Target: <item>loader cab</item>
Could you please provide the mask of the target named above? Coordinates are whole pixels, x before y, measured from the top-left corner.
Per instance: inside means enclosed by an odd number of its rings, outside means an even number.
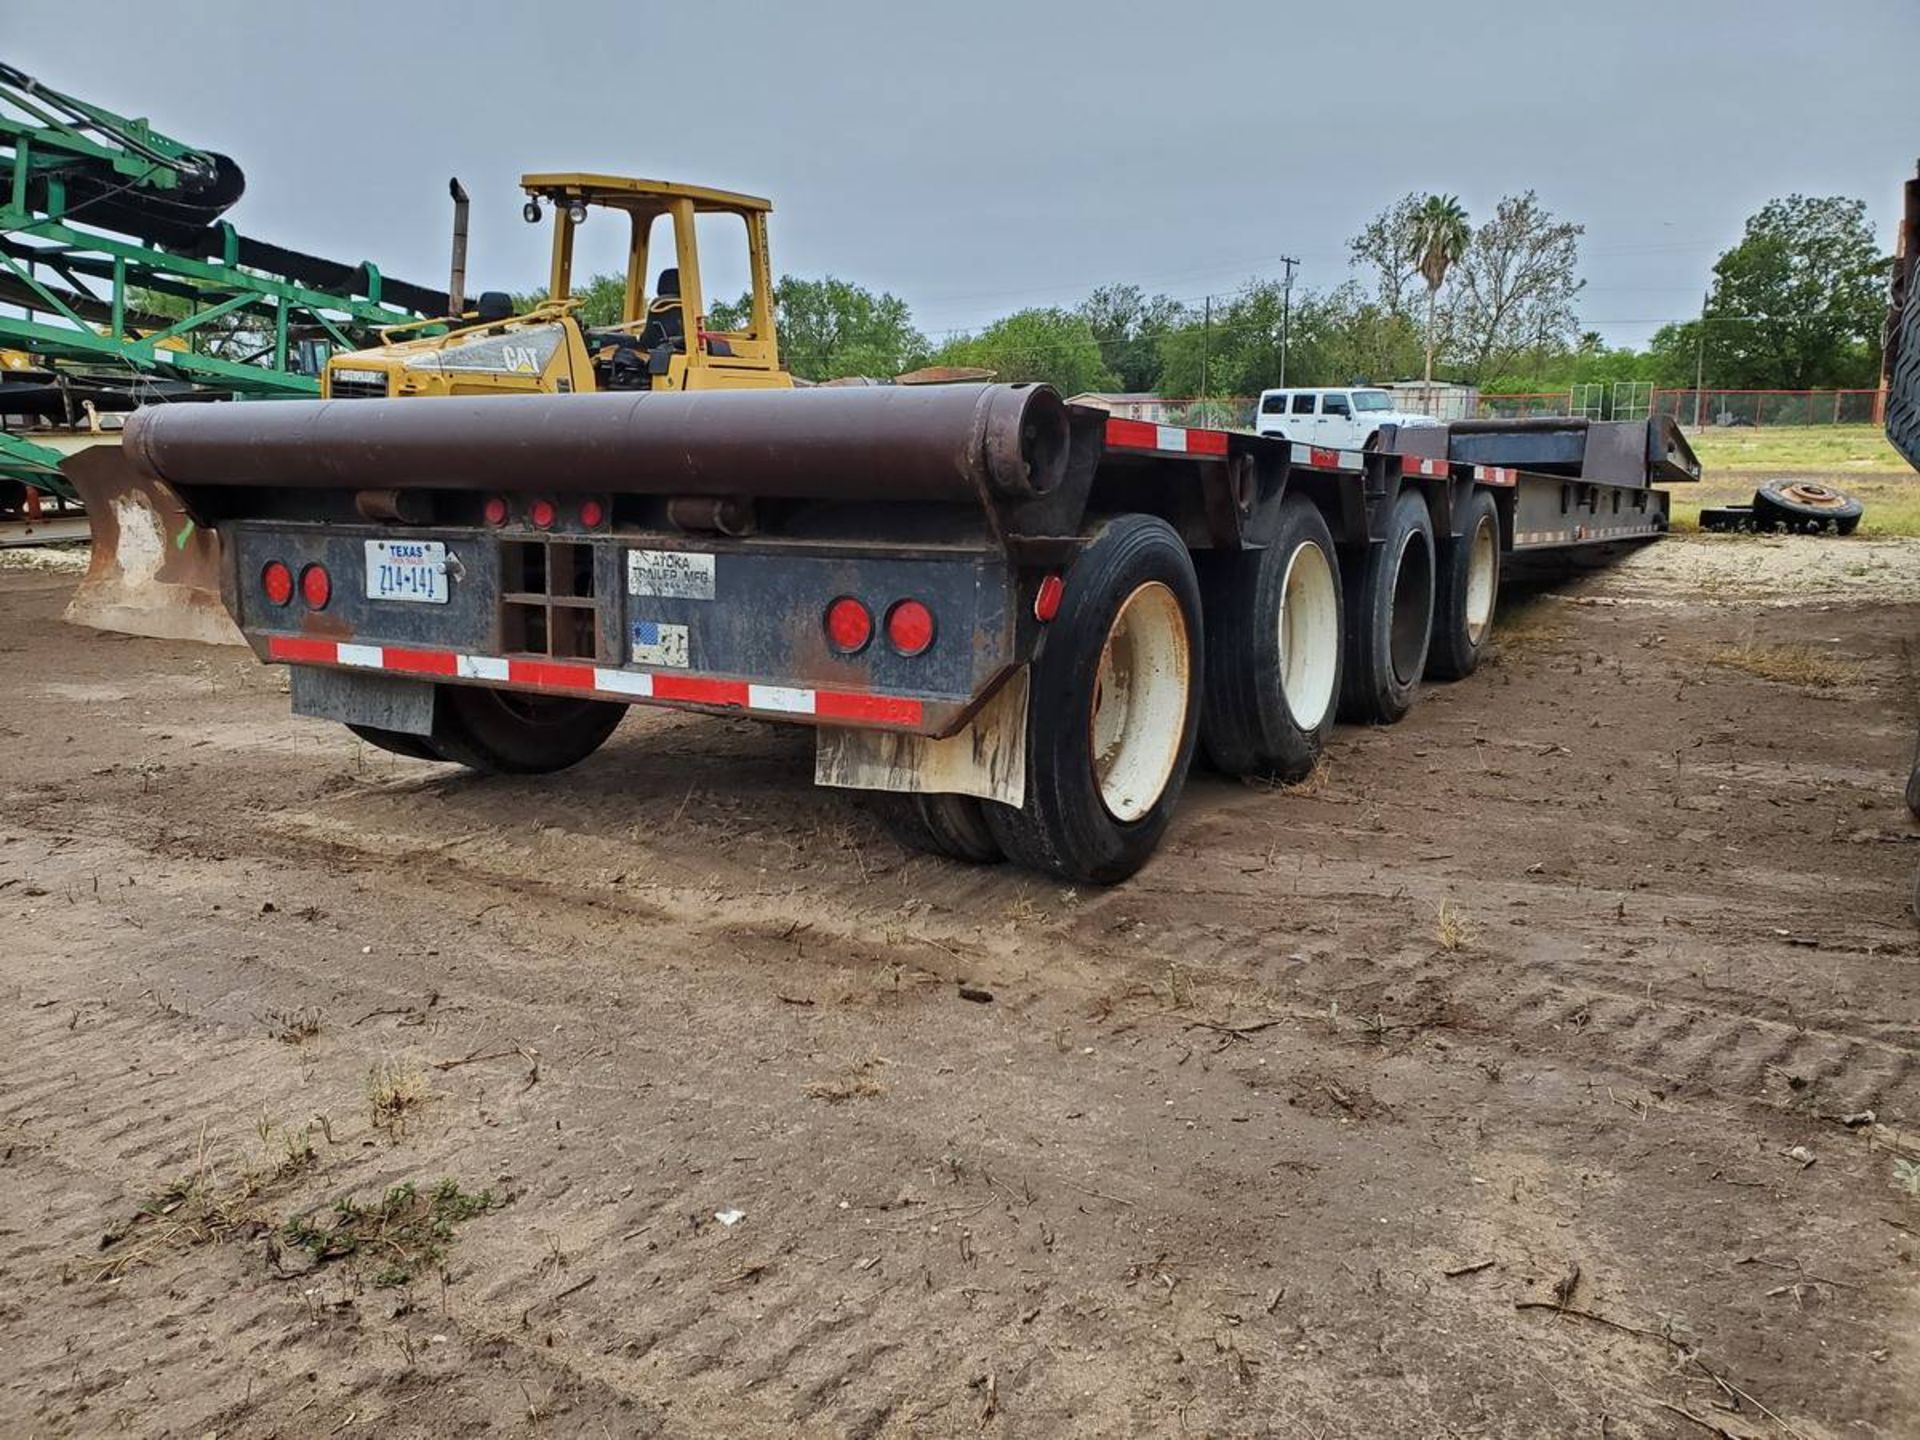
[[[668,391],[791,386],[791,376],[780,368],[774,318],[766,223],[771,203],[757,197],[691,185],[588,174],[537,174],[522,176],[529,219],[550,206],[554,225],[548,292],[550,303],[570,299],[576,232],[581,225],[626,216],[625,288],[619,323],[587,330],[583,335],[596,389]],[[746,311],[730,329],[713,329],[702,284],[701,230],[743,246],[749,280]]]

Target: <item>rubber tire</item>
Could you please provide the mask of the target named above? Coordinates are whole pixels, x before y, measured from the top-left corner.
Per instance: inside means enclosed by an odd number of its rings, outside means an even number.
[[[1413,703],[1424,668],[1432,630],[1434,558],[1433,527],[1427,504],[1418,489],[1403,489],[1390,512],[1385,540],[1369,545],[1359,563],[1344,564],[1346,652],[1341,689],[1340,719],[1361,723],[1390,724],[1402,718]],[[1395,629],[1394,601],[1404,557],[1412,555],[1425,565],[1427,579],[1424,615],[1418,617],[1425,632],[1402,677],[1392,664]],[[1418,612],[1409,612],[1406,621],[1410,625]]]
[[[1782,493],[1797,482],[1783,479],[1762,482],[1753,496],[1754,517],[1762,529],[1777,524],[1792,532],[1814,533],[1832,526],[1837,533],[1848,534],[1858,527],[1864,508],[1861,502],[1834,490],[1844,504],[1828,508],[1802,505]]]
[[[1916,820],[1920,820],[1920,759],[1916,759],[1907,780],[1904,795],[1905,804],[1911,814]]]
[[[919,794],[878,792],[872,795],[869,804],[885,829],[903,846],[936,856],[974,864],[996,864],[1005,858],[983,814],[983,802],[972,796],[953,794]]]
[[[345,727],[368,744],[405,758],[442,763],[447,758],[437,750],[429,737],[375,727],[348,723]]]
[[[1472,673],[1489,647],[1499,595],[1502,566],[1499,514],[1493,495],[1484,489],[1473,490],[1460,515],[1462,534],[1438,543],[1434,612],[1425,675],[1430,679],[1445,681],[1459,680]],[[1482,525],[1492,527],[1493,592],[1485,624],[1477,642],[1470,637],[1467,612],[1473,539]]]
[[[1340,698],[1340,668],[1345,650],[1339,556],[1324,515],[1304,494],[1283,501],[1274,538],[1264,550],[1213,553],[1202,558],[1200,573],[1208,638],[1200,746],[1211,766],[1226,774],[1297,781],[1311,772],[1332,730]],[[1302,725],[1286,695],[1282,678],[1280,623],[1284,586],[1295,554],[1308,545],[1320,548],[1331,570],[1334,589],[1334,674],[1331,694],[1315,724]]]
[[[1046,627],[1031,665],[1026,800],[1019,808],[988,801],[983,808],[994,837],[1009,860],[1071,882],[1111,885],[1132,876],[1156,850],[1176,807],[1198,738],[1204,663],[1203,608],[1191,555],[1175,531],[1160,518],[1137,514],[1116,518],[1084,549],[1067,572],[1060,608]],[[1171,590],[1187,625],[1189,667],[1184,723],[1167,782],[1151,807],[1135,821],[1119,822],[1104,806],[1095,774],[1090,720],[1102,649],[1121,605],[1138,587],[1157,580]]]
[[[596,751],[612,733],[628,710],[624,703],[539,695],[480,687],[443,685],[439,690],[433,746],[446,758],[481,773],[522,774],[550,773],[572,766]]]

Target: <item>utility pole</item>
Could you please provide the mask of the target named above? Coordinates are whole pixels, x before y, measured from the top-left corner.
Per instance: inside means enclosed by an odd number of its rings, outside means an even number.
[[[1201,377],[1201,399],[1208,397],[1208,373],[1210,353],[1211,313],[1211,295],[1205,297],[1203,331],[1203,343]]]
[[[1697,352],[1694,421],[1694,430],[1699,431],[1702,425],[1705,338],[1707,326],[1707,308],[1711,295],[1703,295],[1703,300],[1697,340]]]
[[[1285,275],[1283,283],[1283,305],[1278,383],[1283,387],[1286,383],[1286,377],[1290,324],[1290,296],[1294,269],[1299,263],[1296,257],[1284,256],[1280,258],[1285,268]]]

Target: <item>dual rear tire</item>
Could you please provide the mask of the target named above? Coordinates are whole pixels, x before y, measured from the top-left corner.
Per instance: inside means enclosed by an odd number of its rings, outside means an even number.
[[[347,727],[366,742],[406,758],[457,763],[483,774],[541,774],[566,769],[593,754],[609,737],[627,712],[625,704],[446,684],[438,689],[433,735],[425,736],[361,725]]]

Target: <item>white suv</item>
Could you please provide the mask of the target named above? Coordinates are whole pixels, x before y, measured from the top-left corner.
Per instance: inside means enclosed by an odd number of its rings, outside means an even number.
[[[1392,425],[1405,428],[1430,427],[1440,423],[1433,417],[1397,411],[1391,395],[1383,389],[1360,387],[1268,390],[1261,394],[1255,419],[1255,431],[1294,442],[1334,449],[1360,449],[1370,447],[1382,426]]]

